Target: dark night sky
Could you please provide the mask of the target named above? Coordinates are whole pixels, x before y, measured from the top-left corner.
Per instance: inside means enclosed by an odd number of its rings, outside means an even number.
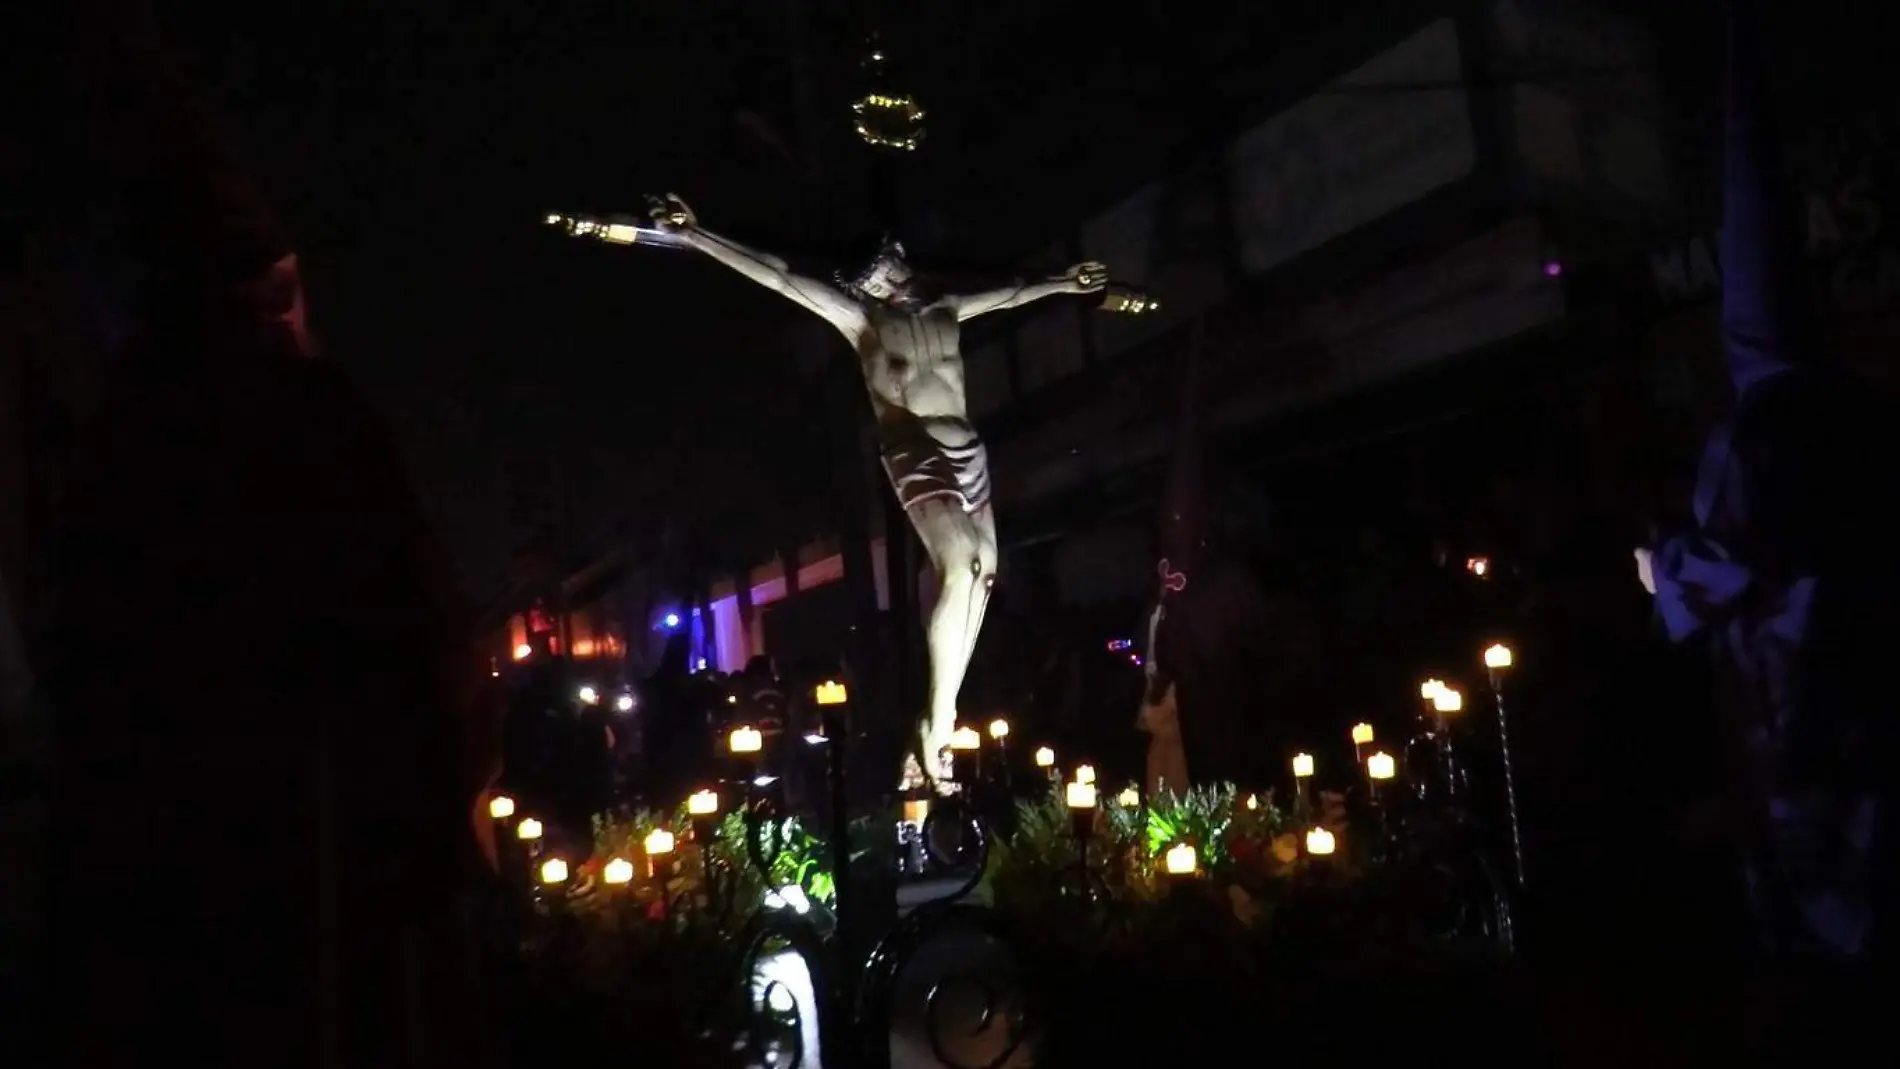
[[[806,420],[778,405],[796,381],[779,335],[797,311],[706,264],[663,251],[596,248],[560,239],[539,225],[545,210],[637,211],[642,193],[676,190],[689,197],[708,224],[765,245],[797,244],[801,196],[789,167],[735,122],[741,109],[756,109],[793,138],[783,4],[662,5],[594,2],[553,5],[372,4],[353,0],[289,17],[265,6],[164,17],[289,221],[306,261],[314,320],[332,355],[357,373],[398,426],[425,494],[475,593],[487,594],[501,573],[508,537],[502,475],[510,457],[546,451],[570,473],[581,520],[613,513],[641,485],[656,485],[676,501],[710,471],[723,479],[771,476]],[[1052,78],[1064,60],[1019,36],[1000,54],[953,25],[894,28],[899,42],[930,39],[939,67],[913,62],[939,143],[1002,120],[995,98],[1023,82]],[[828,165],[854,186],[840,200],[863,204],[864,152],[845,143],[842,105],[864,20],[833,9],[813,26]],[[868,210],[835,209],[842,232],[826,252],[851,250],[874,233]]]
[[[543,452],[568,472],[581,521],[623,512],[644,486],[683,502],[705,479],[750,480],[769,505],[810,420],[784,404],[797,380],[780,334],[799,314],[789,304],[679,254],[581,246],[541,228],[546,210],[637,211],[642,193],[676,190],[688,196],[708,225],[765,245],[844,255],[873,238],[863,151],[850,143],[842,107],[863,29],[881,20],[931,116],[931,138],[905,183],[913,201],[944,204],[968,227],[1069,194],[1044,177],[1063,172],[1061,138],[1042,146],[1013,114],[1023,100],[1053,100],[1049,121],[1115,108],[1177,127],[1194,104],[1194,50],[1238,31],[1218,21],[1240,19],[1269,55],[1275,38],[1381,0],[1284,1],[1252,14],[1197,0],[1132,3],[1113,21],[1092,4],[988,5],[811,2],[825,168],[843,189],[827,219],[835,236],[818,249],[798,228],[806,202],[789,167],[735,121],[741,110],[756,110],[794,139],[784,3],[384,3],[344,0],[285,11],[266,5],[163,15],[289,221],[306,260],[314,319],[333,356],[355,371],[396,423],[425,496],[476,595],[492,593],[502,574],[509,537],[503,473],[509,458]],[[1161,161],[1136,122],[1118,175],[1105,175],[1086,211],[1151,175]],[[1001,270],[1028,244],[978,234]],[[979,155],[1005,133],[1015,170]]]

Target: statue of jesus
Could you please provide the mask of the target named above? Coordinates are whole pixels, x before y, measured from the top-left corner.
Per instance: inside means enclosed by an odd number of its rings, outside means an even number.
[[[927,706],[918,739],[924,774],[933,780],[946,778],[946,754],[956,722],[956,702],[996,577],[998,553],[987,452],[967,413],[959,324],[972,318],[1060,294],[1099,292],[1107,283],[1105,267],[1082,262],[1059,277],[965,295],[926,294],[916,284],[901,245],[889,240],[856,276],[825,282],[793,272],[784,261],[701,229],[693,213],[677,196],[667,195],[653,210],[655,225],[695,249],[822,318],[843,335],[857,354],[876,418],[882,461],[891,485],[926,550],[940,584],[927,624],[929,671]]]

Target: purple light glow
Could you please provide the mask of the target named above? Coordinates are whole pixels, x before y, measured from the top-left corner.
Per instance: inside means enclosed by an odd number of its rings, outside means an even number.
[[[1556,278],[1561,276],[1564,269],[1562,263],[1557,261],[1550,261],[1545,263],[1543,270],[1546,276],[1552,278]]]

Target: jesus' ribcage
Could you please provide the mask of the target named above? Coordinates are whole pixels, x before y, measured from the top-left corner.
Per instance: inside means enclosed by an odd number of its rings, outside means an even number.
[[[986,450],[974,427],[967,420],[951,417],[925,418],[904,414],[886,418],[880,426],[881,448],[884,465],[902,507],[908,508],[922,501],[943,498],[955,500],[965,512],[975,512],[988,503],[991,491]]]

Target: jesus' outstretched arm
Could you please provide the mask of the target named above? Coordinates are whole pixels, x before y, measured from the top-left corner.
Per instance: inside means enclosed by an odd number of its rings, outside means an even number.
[[[1083,294],[1097,291],[1107,284],[1107,270],[1102,264],[1090,262],[1076,265],[1062,276],[1039,282],[1018,283],[1008,287],[946,298],[953,307],[960,322],[989,313],[1018,307],[1060,294]]]
[[[656,224],[683,239],[688,247],[704,254],[748,279],[791,300],[822,318],[853,340],[865,325],[864,314],[856,302],[833,286],[793,271],[784,259],[768,253],[757,251],[700,227],[696,218],[680,199],[669,195],[653,213]]]

